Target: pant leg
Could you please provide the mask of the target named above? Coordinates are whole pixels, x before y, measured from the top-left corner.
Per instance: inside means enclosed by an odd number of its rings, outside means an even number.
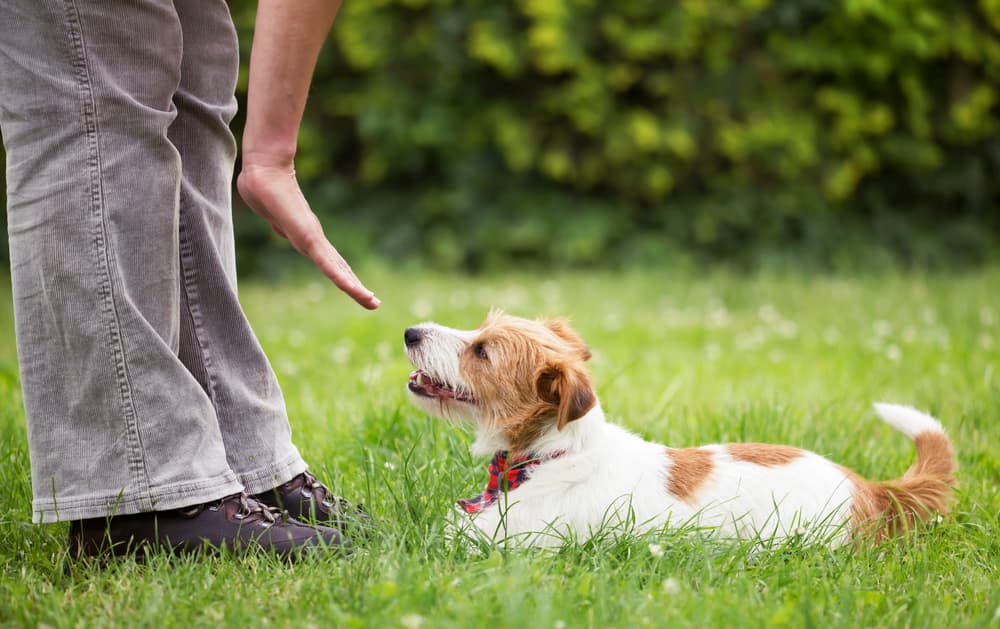
[[[225,0],[174,0],[184,35],[180,84],[173,98],[178,116],[169,129],[169,138],[181,153],[182,170],[180,186],[180,266],[181,272],[180,357],[213,402],[229,463],[248,492],[256,493],[271,489],[307,468],[293,443],[283,397],[273,371],[238,301],[232,221],[232,178],[236,147],[229,125],[236,111],[235,90],[238,68],[238,41]]]
[[[27,420],[35,522],[73,519],[174,508],[214,499],[242,489],[228,464],[212,401],[178,356],[181,341],[179,243],[180,156],[166,134],[177,113],[172,100],[181,78],[182,28],[169,1],[4,0],[0,10],[0,122],[7,158],[8,222],[17,343]]]

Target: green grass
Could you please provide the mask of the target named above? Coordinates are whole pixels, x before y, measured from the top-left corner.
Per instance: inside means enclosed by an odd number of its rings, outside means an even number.
[[[283,384],[298,445],[316,471],[340,493],[364,502],[380,523],[372,539],[351,558],[317,557],[291,568],[266,557],[170,560],[156,556],[144,566],[125,560],[106,569],[72,566],[66,556],[65,525],[31,526],[28,460],[15,359],[8,287],[0,294],[0,625],[173,625],[418,626],[715,626],[1000,627],[1000,268],[959,275],[898,275],[847,278],[797,277],[674,276],[670,273],[523,275],[472,278],[370,269],[365,278],[385,302],[379,313],[365,313],[327,286],[314,282],[242,285],[244,303]],[[403,391],[409,366],[401,352],[402,330],[409,323],[431,318],[456,327],[474,327],[491,305],[522,315],[567,314],[594,350],[592,370],[608,415],[645,436],[677,447],[733,440],[784,442],[811,448],[870,477],[896,478],[914,458],[911,444],[877,420],[869,405],[878,400],[908,402],[940,416],[955,443],[960,461],[958,500],[954,515],[901,541],[861,551],[795,547],[750,554],[745,547],[668,534],[565,548],[555,553],[470,549],[446,539],[441,522],[456,498],[475,494],[485,480],[485,462],[468,454],[469,434],[427,418],[407,402]],[[659,558],[649,551],[650,542],[663,546]]]

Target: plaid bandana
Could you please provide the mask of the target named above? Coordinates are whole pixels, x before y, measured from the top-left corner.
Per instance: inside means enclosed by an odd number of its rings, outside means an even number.
[[[500,450],[495,453],[488,466],[489,480],[484,492],[470,499],[460,499],[455,502],[469,514],[477,513],[491,506],[496,503],[501,492],[505,493],[514,490],[527,480],[528,471],[544,462],[562,455],[562,452],[554,452],[544,459],[530,454],[508,458],[508,451]]]

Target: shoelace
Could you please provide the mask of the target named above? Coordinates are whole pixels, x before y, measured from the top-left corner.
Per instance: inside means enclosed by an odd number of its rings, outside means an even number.
[[[330,496],[328,488],[324,485],[314,476],[308,472],[303,472],[304,483],[301,492],[303,496],[309,497],[313,497],[320,502],[329,507],[333,507],[333,503],[329,498]]]
[[[354,519],[364,524],[369,518],[362,504],[354,505],[344,498],[335,495],[313,475],[307,471],[302,473],[303,483],[300,492],[302,496],[317,501],[328,509],[333,523],[338,526],[350,525],[349,521],[345,522],[343,518]]]
[[[235,516],[239,520],[245,519],[255,514],[260,514],[263,520],[270,524],[275,523],[280,515],[280,511],[261,502],[253,498],[251,506],[249,495],[245,493],[239,493],[238,497],[240,505],[240,509]]]
[[[239,509],[234,516],[237,520],[243,520],[259,514],[266,526],[271,526],[279,520],[281,514],[279,510],[252,498],[247,493],[237,493],[222,498],[210,504],[200,505],[187,509],[181,509],[177,511],[185,516],[192,517],[205,508],[217,511],[223,509],[226,503],[233,500],[239,500]]]

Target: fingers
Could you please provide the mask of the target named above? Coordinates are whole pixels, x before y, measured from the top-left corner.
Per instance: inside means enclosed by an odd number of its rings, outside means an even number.
[[[362,306],[371,310],[377,309],[381,301],[375,296],[373,292],[366,288],[346,261],[324,236],[322,240],[305,253],[312,260],[325,276],[329,278],[336,286]]]
[[[240,194],[251,208],[268,222],[276,233],[290,242],[296,250],[310,259],[326,277],[363,307],[373,310],[379,307],[380,301],[358,278],[349,265],[325,236],[322,225],[309,206],[292,173],[257,169],[249,170],[245,168],[237,182]]]

